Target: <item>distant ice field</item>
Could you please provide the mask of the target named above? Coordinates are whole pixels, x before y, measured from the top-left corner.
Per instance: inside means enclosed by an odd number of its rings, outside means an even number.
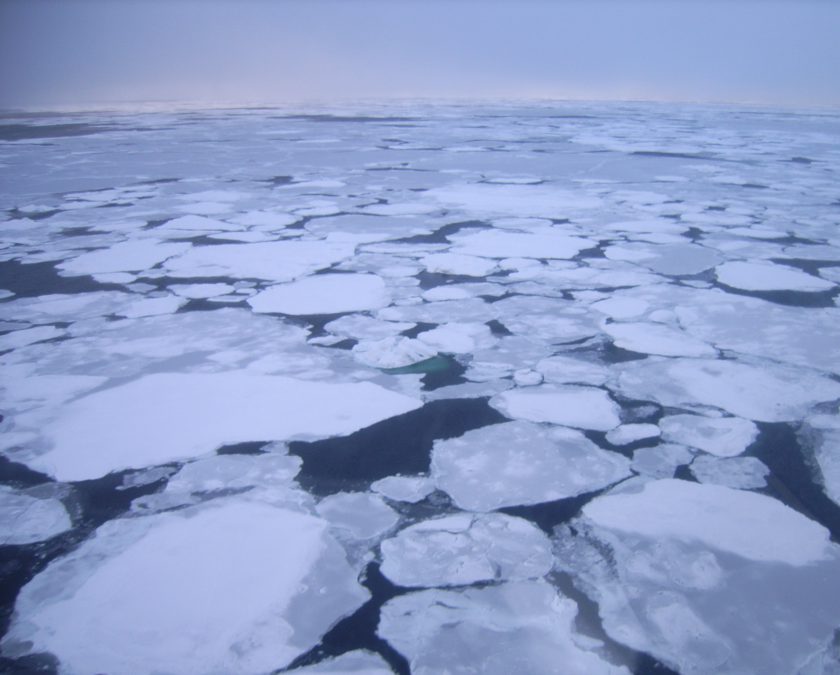
[[[446,105],[417,102],[311,109],[250,109],[146,113],[2,114],[0,124],[0,267],[0,671],[69,674],[458,673],[621,674],[826,675],[840,670],[840,113],[632,103]]]

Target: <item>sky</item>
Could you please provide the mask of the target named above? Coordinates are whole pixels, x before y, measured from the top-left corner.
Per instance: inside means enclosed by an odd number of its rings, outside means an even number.
[[[840,106],[840,0],[0,0],[0,108],[49,108],[151,101],[216,105],[346,101],[378,98],[636,100],[758,103],[791,106]]]

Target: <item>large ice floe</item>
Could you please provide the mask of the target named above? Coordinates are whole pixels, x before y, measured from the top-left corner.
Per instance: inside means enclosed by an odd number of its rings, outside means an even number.
[[[0,671],[65,674],[486,673],[821,675],[840,672],[840,238],[837,233],[838,114],[632,103],[447,105],[415,102],[265,109],[6,116],[0,132],[0,616]]]
[[[57,417],[43,429],[48,450],[32,459],[31,465],[61,480],[80,480],[99,477],[110,472],[186,459],[208,453],[224,445],[253,441],[287,440],[348,434],[385,418],[406,412],[420,406],[416,400],[384,389],[371,383],[332,383],[310,382],[277,376],[263,376],[240,372],[210,374],[154,373],[122,385],[96,391],[65,405]]]
[[[605,630],[614,640],[654,655],[681,673],[794,673],[831,643],[840,617],[840,550],[824,527],[770,497],[726,487],[675,480],[660,480],[620,490],[592,501],[572,523],[558,530],[555,540],[558,567],[570,573],[576,581],[598,603]]]
[[[76,551],[50,565],[21,591],[16,609],[26,620],[14,623],[3,642],[4,654],[20,651],[49,651],[58,655],[67,672],[128,674],[147,673],[258,673],[282,667],[316,644],[328,627],[367,600],[367,592],[359,587],[340,547],[328,536],[324,522],[303,513],[259,503],[234,502],[134,519],[116,520],[103,526]]]

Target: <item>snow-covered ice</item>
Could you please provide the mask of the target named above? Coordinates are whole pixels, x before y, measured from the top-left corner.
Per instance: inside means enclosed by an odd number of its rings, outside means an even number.
[[[569,385],[565,386],[541,385],[542,386],[510,390],[493,397],[491,404],[508,417],[536,422],[546,422],[578,428],[605,431],[609,431],[620,424],[619,407],[604,390],[591,387]]]
[[[515,421],[470,431],[460,437],[435,442],[432,458],[432,473],[438,487],[448,493],[460,508],[471,511],[490,511],[506,506],[529,504],[553,501],[600,489],[629,476],[629,461],[619,454],[600,449],[579,431],[563,428],[549,428],[527,421]]]
[[[111,520],[77,550],[51,564],[24,587],[17,601],[17,616],[2,643],[4,654],[47,650],[57,655],[67,672],[120,674],[221,672],[234,673],[266,672],[283,666],[316,644],[322,634],[336,621],[366,601],[368,593],[360,587],[339,546],[328,537],[325,522],[302,513],[257,503],[230,501],[223,504],[132,519]]]
[[[123,385],[100,390],[76,400],[61,409],[58,417],[42,430],[49,443],[49,450],[33,459],[31,465],[61,480],[80,480],[99,477],[113,471],[192,458],[211,452],[222,445],[250,441],[288,440],[298,438],[319,438],[350,433],[378,421],[419,407],[420,401],[384,389],[372,383],[332,383],[310,382],[283,377],[253,375],[237,371],[217,374],[187,374],[163,373],[146,376]]]
[[[45,540],[63,533],[72,527],[69,514],[60,500],[48,494],[42,496],[37,494],[37,490],[21,491],[0,485],[0,545],[22,545]]]
[[[720,457],[731,457],[743,453],[758,436],[758,429],[752,421],[737,417],[707,417],[700,415],[689,415],[682,414],[663,417],[659,423],[664,440],[697,448]]]
[[[390,297],[382,279],[376,275],[362,274],[325,274],[307,277],[290,283],[273,286],[248,299],[248,302],[255,311],[262,313],[280,313],[294,315],[332,314],[377,309],[387,306],[390,302]]]
[[[718,458],[707,455],[702,455],[695,458],[690,465],[691,474],[701,483],[710,483],[733,488],[746,489],[756,489],[765,487],[767,483],[766,478],[769,473],[768,467],[755,457],[744,457]]]
[[[526,520],[501,514],[489,514],[477,515],[465,513],[426,520],[401,530],[395,537],[382,541],[382,573],[397,585],[412,587],[459,586],[483,581],[532,579],[544,576],[551,568],[551,546],[545,534]]]
[[[613,665],[592,650],[575,630],[576,605],[545,581],[520,581],[482,588],[472,588],[459,591],[433,589],[408,594],[389,600],[383,607],[377,633],[408,658],[412,673],[427,675],[438,673],[484,673],[488,675],[508,675],[512,673],[530,673],[534,675],[549,675],[558,672],[558,667],[570,675],[630,675],[626,668]]]
[[[730,262],[716,267],[717,280],[731,287],[751,291],[763,291],[786,290],[806,292],[816,292],[829,290],[835,287],[833,283],[788,266],[765,263],[739,262]]]

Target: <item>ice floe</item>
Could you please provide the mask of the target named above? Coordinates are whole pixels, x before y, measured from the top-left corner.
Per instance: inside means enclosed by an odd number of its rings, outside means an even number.
[[[837,415],[820,414],[812,416],[806,419],[799,433],[800,441],[804,446],[809,454],[817,480],[822,486],[827,496],[840,506],[840,451],[840,420]]]
[[[554,501],[601,489],[630,475],[628,460],[619,454],[600,449],[579,431],[562,428],[552,428],[524,421],[515,421],[470,431],[460,437],[435,442],[432,457],[432,474],[438,488],[446,491],[460,508],[471,511],[491,511],[502,507]]]
[[[750,291],[766,291],[785,290],[807,292],[816,292],[829,290],[835,287],[833,283],[791,267],[766,263],[742,262],[730,262],[716,267],[716,278],[722,283],[734,288]]]
[[[48,651],[56,655],[65,671],[120,674],[221,672],[234,673],[266,672],[284,666],[316,644],[333,623],[362,604],[369,595],[358,584],[341,548],[327,535],[325,522],[304,513],[257,503],[231,501],[140,518],[111,520],[73,552],[52,563],[23,588],[16,603],[16,618],[2,643],[3,654]]]
[[[621,365],[618,386],[621,393],[636,399],[649,400],[676,407],[713,406],[750,420],[770,422],[790,421],[802,418],[818,403],[840,398],[840,384],[832,380],[809,371],[768,363],[755,365],[728,360],[700,359],[682,359],[660,360],[647,359]]]
[[[45,540],[63,533],[72,527],[69,514],[60,500],[49,494],[49,489],[16,490],[0,484],[0,545],[23,545]],[[46,492],[41,496],[40,492]]]
[[[352,351],[354,358],[364,364],[372,367],[389,369],[404,367],[430,359],[437,355],[437,350],[424,342],[402,336],[383,338],[379,340],[364,340],[355,345]]]
[[[390,302],[390,296],[383,281],[379,276],[367,274],[324,274],[312,276],[289,283],[274,286],[249,298],[248,302],[255,311],[263,313],[280,313],[294,315],[332,314],[377,309],[387,306]]]
[[[661,434],[661,430],[658,425],[641,423],[639,424],[623,424],[613,429],[606,434],[607,441],[613,445],[621,446],[626,445],[640,441],[658,438]]]
[[[183,253],[192,247],[189,243],[163,243],[145,240],[120,242],[107,249],[96,250],[77,256],[59,264],[58,268],[67,274],[82,275],[88,275],[118,272],[138,272],[154,266],[172,257]]]
[[[534,422],[545,422],[577,428],[604,431],[609,431],[620,424],[619,407],[605,391],[592,387],[568,385],[564,386],[542,385],[525,389],[516,389],[504,392],[491,399],[491,405],[510,418],[526,420]]]
[[[840,554],[823,527],[767,496],[726,487],[675,480],[661,480],[619,490],[590,502],[572,523],[557,530],[555,551],[558,568],[569,572],[591,598],[597,602],[606,632],[616,641],[651,654],[680,672],[754,673],[795,671],[830,641],[840,616],[840,588],[832,580],[840,569]]]
[[[706,455],[702,455],[695,458],[690,466],[691,473],[700,483],[710,483],[738,489],[756,489],[765,487],[767,483],[766,479],[770,469],[756,457],[749,457],[716,458]]]
[[[353,651],[344,653],[334,658],[325,660],[313,665],[296,668],[287,672],[302,675],[390,675],[394,672],[380,656],[366,651]]]
[[[354,246],[348,243],[324,241],[279,241],[273,242],[242,244],[226,244],[194,247],[182,255],[167,260],[164,267],[171,276],[180,278],[203,277],[215,277],[255,279],[284,282],[327,268],[353,254]]]
[[[419,407],[420,401],[384,389],[371,383],[332,383],[310,382],[285,377],[253,375],[235,371],[215,374],[190,374],[164,373],[149,375],[125,384],[94,392],[63,407],[58,417],[43,429],[50,449],[32,459],[31,465],[62,480],[80,480],[97,477],[114,471],[191,458],[211,452],[222,445],[250,441],[287,440],[297,438],[317,438],[350,433],[378,421]]]
[[[427,476],[406,476],[398,475],[384,478],[372,483],[371,489],[376,492],[391,500],[412,503],[420,502],[434,490],[434,482]]]
[[[658,422],[664,440],[689,446],[703,450],[708,453],[721,457],[731,457],[743,453],[758,437],[758,429],[754,423],[749,420],[737,417],[708,417],[700,415],[667,415]]]
[[[317,512],[335,528],[344,534],[355,539],[370,539],[385,533],[396,525],[399,519],[398,514],[388,506],[384,502],[379,496],[366,493],[338,493],[324,498],[317,506]]]
[[[394,537],[382,541],[382,573],[397,585],[411,587],[455,586],[472,584],[482,581],[518,580],[540,578],[551,569],[551,546],[545,534],[526,520],[501,514],[457,514],[427,520],[405,528]]]
[[[689,335],[680,330],[663,325],[654,323],[636,322],[632,323],[607,323],[603,328],[605,333],[611,336],[616,345],[625,349],[642,353],[666,356],[685,356],[692,357],[714,356],[717,352],[712,346]]]
[[[464,234],[459,233],[450,237],[453,242],[453,253],[499,259],[515,257],[547,259],[571,259],[583,249],[590,247],[592,243],[585,239],[564,234],[559,231],[518,232],[495,230],[483,230]]]
[[[444,672],[501,675],[526,672],[535,675],[556,674],[561,663],[563,672],[572,675],[630,675],[625,667],[614,665],[597,654],[595,641],[588,641],[575,631],[576,604],[544,581],[519,581],[483,588],[473,588],[462,590],[425,590],[395,597],[383,606],[377,633],[408,659],[412,674],[427,675]]]

